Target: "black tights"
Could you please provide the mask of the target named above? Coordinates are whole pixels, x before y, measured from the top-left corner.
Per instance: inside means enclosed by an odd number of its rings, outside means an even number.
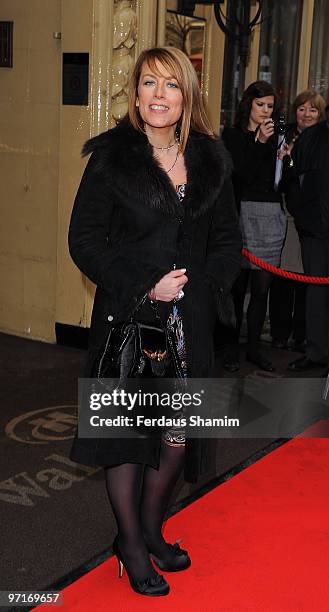
[[[261,334],[266,315],[268,294],[269,288],[273,277],[272,274],[264,270],[242,270],[234,285],[232,293],[234,298],[236,318],[237,321],[235,339],[237,345],[238,343],[243,316],[243,312],[244,302],[248,284],[249,276],[250,278],[250,300],[247,312],[247,350],[250,355],[257,352],[259,338]]]
[[[161,446],[159,470],[141,464],[127,463],[105,469],[107,490],[110,502],[117,522],[119,547],[129,574],[137,581],[156,574],[149,558],[149,551],[164,560],[168,559],[171,552],[164,539],[161,531],[170,496],[183,467],[185,451],[184,446],[178,447],[170,447],[162,442]]]

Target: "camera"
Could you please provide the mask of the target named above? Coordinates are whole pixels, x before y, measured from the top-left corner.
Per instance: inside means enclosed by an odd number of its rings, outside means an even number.
[[[286,126],[285,117],[283,114],[275,118],[274,119],[274,130],[275,134],[280,135],[284,135],[286,132]]]
[[[285,116],[283,115],[278,115],[265,120],[264,124],[272,124],[274,128],[274,133],[277,135],[284,135],[286,132],[286,127]]]

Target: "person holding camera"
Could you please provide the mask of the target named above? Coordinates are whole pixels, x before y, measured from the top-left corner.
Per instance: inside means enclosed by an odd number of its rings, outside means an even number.
[[[275,187],[275,175],[277,155],[277,137],[275,133],[275,126],[272,116],[277,104],[276,94],[271,84],[264,81],[255,81],[246,89],[239,104],[233,128],[226,128],[223,132],[223,140],[233,159],[233,182],[236,201],[240,215],[240,225],[242,232],[244,248],[267,263],[278,266],[286,230],[286,217],[282,205],[281,196]],[[224,368],[232,372],[239,370],[239,347],[238,343],[247,286],[250,279],[250,299],[247,312],[247,360],[266,371],[274,371],[273,365],[260,351],[259,340],[266,314],[268,293],[273,275],[244,259],[242,263],[242,270],[232,289],[235,306],[236,326],[231,336],[229,348],[224,359]]]

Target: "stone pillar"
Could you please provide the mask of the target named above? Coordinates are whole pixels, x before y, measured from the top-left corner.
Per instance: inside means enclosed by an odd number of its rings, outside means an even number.
[[[89,280],[84,277],[74,265],[69,256],[67,246],[67,234],[69,220],[75,195],[85,164],[80,155],[81,148],[85,140],[114,126],[127,113],[127,88],[129,77],[137,56],[143,48],[156,44],[156,31],[158,4],[157,0],[84,0],[82,14],[80,0],[62,0],[63,21],[62,26],[62,37],[63,51],[90,51],[90,74],[89,103],[88,107],[61,107],[60,168],[58,215],[57,283],[56,321],[74,326],[89,327],[95,287]],[[83,23],[83,28],[75,26],[79,18]]]

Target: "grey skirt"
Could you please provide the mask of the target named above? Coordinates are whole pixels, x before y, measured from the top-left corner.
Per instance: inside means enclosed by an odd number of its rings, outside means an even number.
[[[285,237],[287,224],[286,215],[279,202],[266,202],[242,201],[240,213],[240,225],[243,241],[243,247],[247,249],[252,254],[264,261],[275,266],[279,266]],[[244,256],[241,267],[258,270],[261,269],[250,262]]]

